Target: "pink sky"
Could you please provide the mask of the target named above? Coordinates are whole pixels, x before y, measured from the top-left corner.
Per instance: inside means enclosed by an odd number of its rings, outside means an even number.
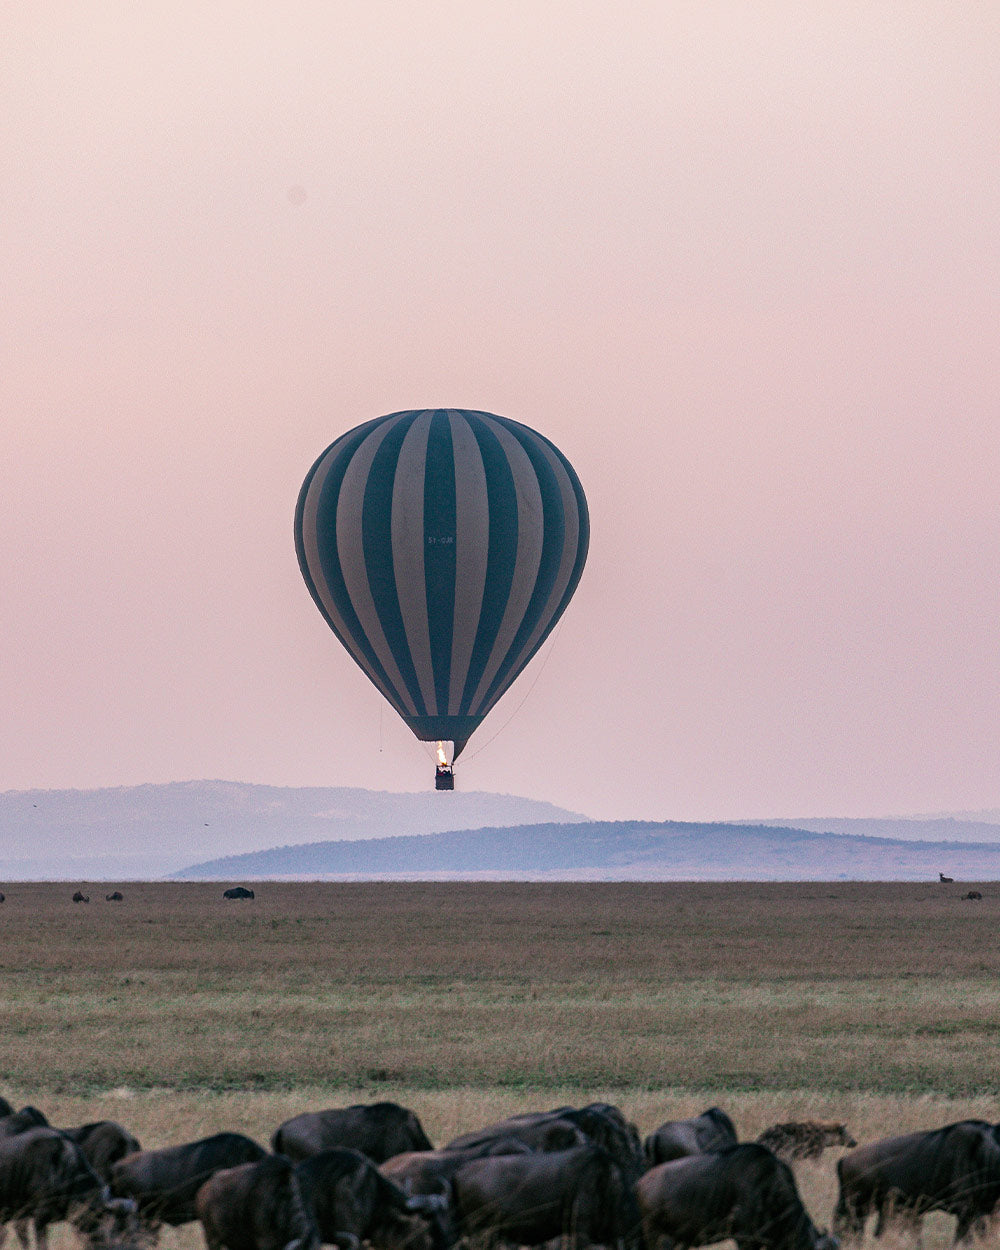
[[[600,817],[681,818],[897,813],[1000,806],[1000,679],[997,494],[1000,477],[1000,8],[994,3],[538,2],[102,3],[5,6],[0,94],[0,391],[4,472],[0,613],[1,788],[82,787],[204,777],[406,790],[428,787],[433,765],[328,631],[301,582],[290,536],[296,494],[314,457],[343,430],[392,409],[445,405],[493,410],[541,429],[570,457],[588,492],[593,530],[590,563],[561,628],[473,740],[459,770],[459,786],[533,795]]]

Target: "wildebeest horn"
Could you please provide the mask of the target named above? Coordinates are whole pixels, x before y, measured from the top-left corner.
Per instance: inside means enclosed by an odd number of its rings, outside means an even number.
[[[447,1196],[442,1193],[437,1194],[415,1195],[408,1198],[406,1204],[406,1211],[414,1213],[432,1213],[447,1210],[448,1203]]]

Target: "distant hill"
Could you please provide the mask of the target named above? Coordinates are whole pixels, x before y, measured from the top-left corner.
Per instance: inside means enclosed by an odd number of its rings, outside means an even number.
[[[913,817],[867,818],[813,818],[779,819],[738,823],[769,824],[781,827],[792,827],[818,832],[831,832],[910,841],[1000,842],[1000,813],[989,810],[980,812],[952,813]]]
[[[162,877],[194,861],[272,847],[279,844],[416,835],[452,829],[584,820],[580,813],[565,811],[551,804],[513,796],[474,792],[389,793],[347,788],[289,788],[222,781],[193,781],[86,790],[40,790],[0,792],[0,880],[53,879],[133,879]]]
[[[978,881],[1000,879],[1000,844],[914,842],[768,826],[675,822],[586,822],[482,829],[399,838],[289,846],[199,863],[174,874],[176,878],[222,880],[352,878],[410,878],[433,879],[474,878],[616,880],[936,880],[940,870],[958,879]]]

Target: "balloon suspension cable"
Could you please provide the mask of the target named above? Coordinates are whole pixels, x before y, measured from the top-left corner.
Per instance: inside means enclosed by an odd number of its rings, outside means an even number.
[[[479,746],[471,755],[463,757],[465,764],[470,763],[500,736],[518,714],[530,696],[550,658],[555,647],[556,639],[562,627],[564,621],[560,620],[552,634],[550,644],[546,653],[531,684],[526,691],[523,697],[507,719],[492,736]]]

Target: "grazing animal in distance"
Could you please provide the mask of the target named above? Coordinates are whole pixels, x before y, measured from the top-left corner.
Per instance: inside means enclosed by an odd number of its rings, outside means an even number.
[[[802,1203],[791,1168],[758,1143],[744,1143],[724,1149],[680,1158],[653,1167],[637,1182],[636,1192],[647,1250],[669,1250],[701,1246],[732,1238],[740,1250],[836,1250],[837,1240],[817,1229]]]
[[[356,1249],[363,1242],[368,1242],[377,1250],[431,1250],[454,1239],[434,1234],[434,1219],[447,1208],[447,1200],[442,1194],[411,1196],[382,1174],[367,1156],[354,1149],[331,1149],[304,1159],[294,1166],[304,1203],[315,1221],[322,1242]]]
[[[939,883],[954,883],[954,878],[947,876],[944,874],[939,872]]]
[[[116,1161],[111,1168],[110,1189],[116,1196],[130,1198],[135,1201],[146,1234],[155,1241],[161,1224],[180,1225],[196,1220],[195,1198],[202,1185],[217,1172],[249,1162],[256,1162],[267,1156],[267,1151],[255,1141],[239,1133],[223,1132],[194,1142],[151,1150],[141,1150]]]
[[[718,1107],[711,1107],[697,1116],[682,1120],[667,1121],[646,1138],[643,1146],[646,1162],[650,1167],[676,1159],[720,1150],[737,1144],[738,1139],[735,1127],[730,1117]]]
[[[962,896],[963,900],[969,900],[978,901],[982,900],[983,896],[981,892],[973,890],[971,890]]]
[[[774,1125],[762,1132],[755,1140],[786,1162],[801,1159],[812,1161],[818,1160],[827,1147],[841,1146],[851,1148],[858,1145],[843,1123],[806,1121],[802,1122],[785,1122]]]
[[[878,1216],[874,1236],[879,1237],[894,1222],[918,1239],[923,1216],[934,1210],[956,1216],[956,1243],[983,1231],[983,1224],[1000,1199],[1000,1147],[993,1124],[971,1118],[936,1129],[883,1139],[855,1149],[838,1160],[839,1195],[834,1214],[834,1232],[853,1243],[861,1240],[866,1219],[873,1211]]]
[[[223,896],[224,899],[254,899],[255,896],[253,890],[240,886],[230,888],[224,891]]]
[[[84,895],[79,889],[72,895],[72,901],[75,903],[89,903],[89,897]]]
[[[0,893],[0,903],[6,902],[5,901],[5,894],[1,892]]]
[[[415,1113],[393,1102],[380,1102],[300,1114],[282,1123],[271,1137],[272,1150],[297,1161],[330,1149],[343,1148],[360,1151],[376,1164],[381,1163],[395,1155],[409,1151],[433,1149]]]
[[[217,1172],[200,1187],[195,1197],[195,1210],[202,1225],[208,1250],[319,1250],[320,1240],[312,1215],[303,1201],[293,1163],[279,1154]]]
[[[124,896],[121,892],[117,890],[105,895],[106,901],[123,901]]]

